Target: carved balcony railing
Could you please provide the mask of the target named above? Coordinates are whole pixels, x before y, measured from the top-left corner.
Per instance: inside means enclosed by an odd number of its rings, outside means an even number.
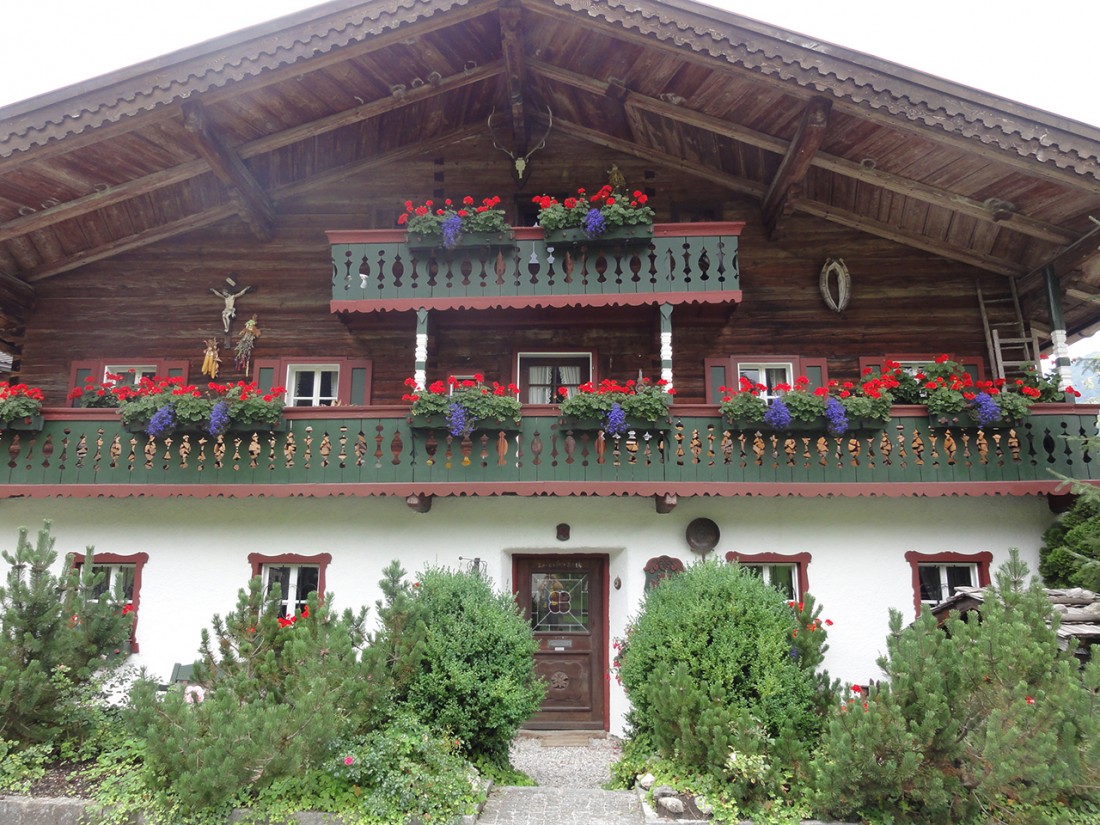
[[[48,410],[42,431],[0,430],[0,496],[264,495],[571,494],[791,495],[1032,494],[1056,491],[1060,475],[1089,481],[1100,479],[1094,447],[1081,439],[1096,435],[1097,406],[1041,405],[1019,427],[1001,431],[931,428],[922,407],[897,407],[884,429],[836,437],[818,433],[771,434],[731,428],[707,405],[675,405],[671,430],[609,438],[592,431],[571,431],[561,423],[553,406],[526,411],[518,432],[475,432],[469,440],[411,428],[403,410],[383,407],[290,411],[286,431],[233,434],[219,438],[194,434],[159,440],[125,431],[110,411]]]
[[[477,308],[590,305],[623,305],[736,302],[741,299],[737,252],[738,234],[744,224],[728,223],[655,224],[653,238],[640,243],[556,244],[546,241],[541,227],[516,227],[514,245],[459,248],[453,250],[409,248],[403,230],[329,231],[332,248],[332,312],[365,312],[427,308]]]

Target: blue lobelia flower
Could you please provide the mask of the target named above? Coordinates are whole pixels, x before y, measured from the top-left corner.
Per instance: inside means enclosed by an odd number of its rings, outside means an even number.
[[[849,424],[845,408],[839,400],[831,396],[826,403],[825,416],[827,423],[827,431],[833,435],[842,435],[847,431]]]
[[[594,238],[603,234],[606,228],[606,221],[601,211],[596,208],[591,208],[587,213],[584,220],[584,228],[586,233],[589,238]]]
[[[1002,417],[1002,412],[999,406],[996,402],[988,393],[980,392],[971,400],[971,405],[980,426],[986,426],[1001,421]]]
[[[146,429],[147,434],[154,437],[162,437],[171,433],[176,425],[174,405],[170,404],[166,404],[158,409],[151,417]]]
[[[448,426],[451,435],[457,437],[467,437],[473,430],[476,424],[477,419],[471,415],[465,407],[456,402],[450,404],[446,413]]]
[[[228,402],[221,400],[214,405],[211,411],[208,426],[208,432],[213,435],[221,435],[226,432],[230,424],[229,407]]]
[[[612,406],[608,413],[607,418],[606,429],[607,433],[614,436],[624,434],[627,430],[626,413],[619,402],[613,402]]]
[[[461,235],[462,223],[461,217],[456,214],[449,214],[442,222],[442,228],[443,246],[447,249],[453,249],[457,244],[458,240]]]
[[[766,424],[772,428],[777,430],[786,428],[790,425],[792,418],[789,410],[786,404],[780,398],[773,398],[769,404],[768,408],[765,412],[763,419]]]

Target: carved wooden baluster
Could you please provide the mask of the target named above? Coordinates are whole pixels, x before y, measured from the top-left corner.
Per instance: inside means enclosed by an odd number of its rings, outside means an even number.
[[[916,465],[921,467],[924,463],[924,453],[926,449],[925,443],[918,430],[914,430],[912,440],[909,445],[909,452],[912,456]],[[903,456],[905,453],[904,442],[902,445],[903,451]]]
[[[574,463],[575,459],[576,441],[572,431],[567,431],[563,443],[563,447],[566,457],[564,462],[568,465]]]
[[[596,463],[601,464],[605,463],[606,443],[603,431],[598,431],[595,440]]]
[[[236,471],[240,469],[241,454],[240,450],[242,442],[242,437],[236,436],[232,439],[233,445],[233,453],[232,457],[233,465],[233,470]]]
[[[322,468],[327,468],[329,465],[330,456],[332,451],[332,443],[329,435],[326,431],[322,436],[320,445],[318,451],[321,458],[321,464]]]
[[[425,441],[425,449],[427,456],[426,463],[429,467],[435,463],[435,456],[439,443],[435,436],[434,432],[429,431]]]
[[[155,441],[151,436],[146,441],[143,449],[145,460],[144,468],[147,470],[153,469],[153,464],[155,460],[157,450]],[[82,458],[78,460],[78,466],[83,466]],[[78,455],[80,451],[80,447],[78,447]],[[84,450],[86,454],[86,445]]]
[[[473,263],[470,257],[466,256],[463,256],[459,265],[459,269],[462,276],[461,284],[464,288],[468,288],[471,284],[471,280],[470,276],[473,270]]]
[[[8,467],[16,468],[19,457],[22,451],[21,442],[21,438],[18,433],[14,433],[8,449],[9,457]],[[82,466],[80,463],[78,466]]]
[[[212,447],[214,459],[214,465],[216,469],[220,469],[224,467],[224,461],[227,448],[224,435],[218,435]]]
[[[404,265],[400,255],[395,255],[393,265],[391,271],[394,289],[399,289],[402,285],[402,280],[404,273]],[[379,290],[383,288],[380,277]]]
[[[462,456],[462,466],[470,466],[471,462],[470,456],[472,449],[472,442],[468,435],[464,435],[460,444],[460,448]]]
[[[41,449],[41,453],[43,457],[42,466],[47,469],[51,464],[51,460],[55,447],[53,441],[53,437],[52,432],[46,435]]]
[[[702,452],[702,440],[698,429],[696,427],[692,432],[689,444],[689,449],[691,456],[691,464],[695,465],[699,465]]]
[[[119,459],[121,456],[122,449],[120,436],[116,435],[112,438],[108,452],[109,458],[109,467],[113,469],[117,468]]]
[[[364,464],[367,451],[367,444],[364,432],[361,429],[357,434],[353,450],[355,457],[355,465],[361,468]]]
[[[347,448],[348,438],[346,425],[341,425],[339,429],[338,443],[339,445],[337,458],[341,469],[346,468],[347,456],[348,458]]]
[[[381,463],[384,453],[382,449],[384,427],[380,421],[375,427],[375,453],[374,451],[375,465],[377,468],[381,468]]]
[[[847,440],[847,449],[850,466],[859,467],[861,464],[861,459],[863,448],[861,441],[857,437],[853,437]],[[868,455],[871,455],[869,443],[868,450]]]
[[[751,432],[747,433],[742,431],[741,435],[742,447],[742,453],[747,459],[748,454],[745,448],[745,442],[747,437],[751,435],[752,440],[751,445],[752,457],[752,462],[758,467],[762,467],[765,450],[765,443],[761,434],[759,431]]]
[[[184,435],[179,447],[180,467],[185,470],[189,465],[189,456],[192,448],[189,435]]]
[[[624,444],[627,454],[627,464],[637,464],[637,455],[639,446],[636,434],[634,430],[630,430],[624,440]]]
[[[507,462],[506,460],[509,449],[509,440],[507,435],[504,431],[500,431],[497,438],[496,449],[498,459],[497,466],[505,466]],[[541,451],[541,443],[535,453],[535,463],[539,464],[539,454]]]
[[[1009,430],[1006,439],[1007,445],[1011,455],[1011,461],[1014,463],[1019,463],[1021,458],[1021,444],[1019,436],[1015,428]]]
[[[483,468],[488,466],[489,446],[488,448],[489,436],[487,433],[482,433],[478,438],[479,450],[478,454],[480,466]]]
[[[445,447],[444,454],[444,467],[449,470],[452,467],[454,455],[453,450],[454,437],[448,434],[444,440]]]
[[[404,450],[404,446],[400,431],[395,429],[393,437],[391,438],[390,449],[392,457],[391,464],[397,467],[401,462],[401,456]]]
[[[288,469],[293,467],[295,463],[295,456],[297,449],[294,433],[290,430],[287,434],[283,449],[284,467]]]
[[[735,443],[734,439],[730,430],[723,429],[720,444],[720,450],[722,457],[722,465],[730,465],[733,461],[733,455]]]

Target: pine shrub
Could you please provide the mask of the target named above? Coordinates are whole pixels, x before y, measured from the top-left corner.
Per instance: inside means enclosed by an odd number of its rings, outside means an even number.
[[[928,610],[912,626],[903,629],[900,612],[892,611],[886,655],[878,661],[887,679],[868,694],[854,688],[830,720],[815,762],[816,804],[819,814],[921,823],[1015,822],[1021,825],[1049,821],[1069,803],[1094,804],[1097,800],[1097,689],[1100,684],[1100,663],[1092,662],[1082,675],[1073,656],[1059,648],[1049,601],[1036,581],[1025,587],[1026,568],[1013,550],[1013,558],[998,571],[993,594],[983,602],[980,618],[951,616],[941,628]]]
[[[306,616],[299,617],[292,625],[280,627],[278,587],[265,597],[258,577],[239,593],[237,608],[223,619],[215,616],[213,635],[204,631],[195,676],[200,692],[174,687],[162,696],[153,683],[139,683],[132,694],[131,730],[144,744],[145,774],[152,789],[181,810],[214,809],[249,801],[282,778],[303,774],[323,760],[330,740],[368,730],[381,721],[389,690],[379,663],[373,655],[359,656],[365,642],[365,612],[333,614],[331,593],[321,602],[311,593]]]
[[[705,778],[741,804],[757,804],[788,792],[790,775],[797,770],[820,731],[822,692],[828,693],[828,676],[815,673],[824,651],[825,631],[818,615],[820,611],[810,599],[799,605],[788,603],[780,593],[738,566],[710,561],[696,564],[649,592],[631,627],[619,658],[619,675],[630,698],[632,737],[653,743],[660,756],[678,765],[684,772]]]
[[[1100,592],[1100,495],[1090,489],[1083,490],[1072,508],[1061,516],[1044,534],[1040,555],[1039,571],[1048,587],[1081,587]]]
[[[392,663],[398,700],[432,728],[458,739],[461,752],[476,763],[499,768],[507,768],[509,747],[519,727],[539,708],[545,688],[535,675],[533,658],[538,646],[510,594],[496,594],[482,575],[434,568],[423,571],[411,586],[401,583],[403,572],[395,562],[388,570],[383,586],[388,602],[380,607],[384,627],[380,641]]]
[[[85,689],[98,673],[114,668],[123,661],[113,653],[128,646],[133,618],[122,613],[121,593],[105,594],[92,601],[91,594],[102,578],[93,574],[91,565],[84,565],[79,573],[71,568],[57,575],[51,571],[57,559],[50,522],[46,522],[32,545],[26,529],[20,529],[15,551],[1,553],[9,568],[4,586],[0,588],[0,739],[24,745],[51,743],[59,747],[66,743],[86,741],[91,734],[91,715],[79,712],[77,703],[87,698]],[[94,550],[88,547],[88,559]]]

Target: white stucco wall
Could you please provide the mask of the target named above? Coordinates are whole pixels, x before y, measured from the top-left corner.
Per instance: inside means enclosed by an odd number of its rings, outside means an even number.
[[[913,591],[905,552],[992,552],[994,570],[1016,546],[1033,571],[1037,568],[1041,532],[1054,520],[1043,497],[850,499],[684,498],[671,514],[659,515],[649,498],[501,498],[436,498],[429,514],[412,513],[401,498],[196,500],[112,499],[0,500],[0,549],[14,549],[17,529],[25,525],[34,532],[50,518],[59,553],[83,552],[89,544],[99,553],[149,553],[143,578],[138,636],[142,652],[132,660],[164,679],[175,662],[195,659],[201,630],[214,614],[230,611],[249,575],[248,554],[332,553],[326,585],[338,608],[375,604],[382,567],[396,557],[411,574],[427,565],[459,565],[458,557],[486,559],[488,574],[499,588],[510,591],[513,553],[596,553],[610,556],[609,581],[622,580],[609,591],[610,637],[621,635],[644,592],[644,564],[652,557],[669,554],[689,563],[698,557],[687,548],[684,529],[694,517],[713,518],[722,532],[716,553],[812,553],[808,574],[812,591],[833,623],[826,668],[841,680],[863,682],[878,676],[875,659],[884,648],[888,609],[894,607],[913,617]],[[621,734],[627,704],[620,688],[611,680],[611,730]],[[569,541],[557,541],[555,526],[564,522],[572,527]]]

